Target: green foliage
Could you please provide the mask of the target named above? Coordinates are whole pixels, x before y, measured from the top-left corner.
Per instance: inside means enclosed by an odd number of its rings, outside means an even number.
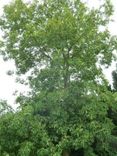
[[[114,108],[116,101],[112,92],[108,90],[106,81],[101,69],[97,64],[102,65],[109,66],[113,58],[112,51],[116,49],[116,37],[111,36],[107,28],[107,24],[109,23],[113,10],[112,6],[109,0],[105,1],[104,5],[100,6],[100,9],[90,9],[83,3],[79,0],[72,1],[68,0],[64,1],[48,0],[41,3],[34,1],[30,4],[25,4],[22,0],[17,0],[9,5],[5,6],[4,10],[4,14],[0,21],[1,28],[4,32],[4,36],[2,42],[3,54],[9,58],[14,58],[17,68],[17,72],[19,75],[31,71],[31,74],[28,78],[32,92],[30,97],[21,96],[16,99],[20,104],[19,112],[2,115],[0,119],[0,144],[1,156],[5,153],[10,155],[27,156],[48,156],[72,155],[72,151],[78,151],[83,148],[84,155],[97,156],[110,156],[116,154],[116,153],[110,145],[111,141],[110,141],[113,136],[112,132],[115,126],[113,122],[108,115],[108,111],[110,107]],[[100,31],[100,27],[105,27],[104,31]]]
[[[4,114],[8,112],[12,112],[13,111],[12,107],[8,105],[6,101],[0,100],[0,117],[3,113]]]
[[[44,127],[46,127],[45,126],[44,122],[43,125],[37,118],[37,116],[33,116],[33,111],[32,107],[25,107],[25,109],[21,111],[14,114],[6,114],[1,117],[0,122],[1,127],[0,128],[0,138],[1,154],[4,152],[8,153],[10,155],[28,156],[31,155],[38,155],[37,152],[38,149],[43,150],[50,148],[50,140]]]
[[[112,74],[113,81],[113,85],[110,89],[112,93],[113,91],[113,98],[115,102],[115,105],[110,106],[110,108],[108,114],[109,118],[112,119],[112,120],[115,125],[114,130],[113,128],[112,134],[113,134],[109,141],[110,141],[111,149],[111,150],[115,152],[112,152],[115,154],[113,154],[114,156],[117,151],[117,103],[116,105],[117,99],[117,69],[113,71]],[[112,155],[111,151],[110,154],[111,155]]]

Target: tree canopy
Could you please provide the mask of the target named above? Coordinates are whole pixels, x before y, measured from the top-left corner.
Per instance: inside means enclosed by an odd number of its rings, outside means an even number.
[[[16,112],[8,112],[0,117],[0,155],[19,156],[68,156],[76,155],[85,156],[115,156],[117,153],[116,149],[117,145],[111,141],[116,139],[116,135],[112,134],[116,125],[108,113],[110,109],[117,109],[115,94],[108,89],[108,83],[102,72],[101,66],[109,67],[114,57],[112,52],[116,50],[117,38],[111,35],[108,29],[108,24],[113,13],[113,8],[111,3],[109,0],[105,0],[103,5],[96,9],[95,8],[89,9],[86,4],[79,0],[51,0],[41,1],[35,0],[29,4],[25,3],[21,0],[16,0],[4,7],[4,13],[0,21],[0,25],[1,29],[4,33],[3,38],[1,41],[1,51],[5,58],[10,59],[14,59],[17,67],[17,74],[20,75],[30,72],[30,76],[27,78],[32,91],[29,97],[19,96],[16,101],[20,103],[20,109]]]

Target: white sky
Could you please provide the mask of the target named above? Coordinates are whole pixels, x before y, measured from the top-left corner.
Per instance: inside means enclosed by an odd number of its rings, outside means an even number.
[[[27,90],[28,90],[25,86],[18,84],[15,83],[15,76],[9,76],[6,74],[8,70],[15,70],[15,68],[14,61],[10,61],[4,62],[1,56],[0,59],[0,99],[6,99],[10,105],[11,104],[15,109],[17,107],[13,104],[15,103],[14,100],[15,99],[13,95],[13,92],[14,94],[15,90],[19,90],[19,91],[23,92]],[[109,29],[113,35],[117,35],[117,0],[111,0],[114,6],[115,12],[113,16],[114,22],[109,24]],[[111,67],[105,71],[104,72],[106,75],[108,80],[111,81],[111,71],[115,69],[115,63],[113,63]],[[91,7],[94,6],[98,6],[99,2],[103,1],[104,0],[83,0],[87,2],[88,2]],[[1,15],[3,11],[3,7],[6,3],[7,4],[13,0],[0,0],[0,15]],[[0,33],[1,35],[1,31]]]

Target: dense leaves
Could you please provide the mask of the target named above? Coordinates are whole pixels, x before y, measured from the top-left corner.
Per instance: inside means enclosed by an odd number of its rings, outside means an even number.
[[[117,154],[115,142],[116,137],[113,132],[116,125],[108,113],[110,109],[116,109],[116,94],[109,90],[107,86],[108,84],[102,72],[101,65],[108,67],[110,65],[113,58],[112,52],[116,49],[116,37],[111,36],[109,31],[107,29],[107,24],[109,23],[113,10],[112,6],[109,0],[106,0],[102,6],[98,9],[89,9],[86,4],[78,0],[71,1],[69,0],[50,0],[38,2],[37,0],[27,4],[20,0],[17,0],[9,5],[5,6],[3,15],[0,21],[0,26],[4,33],[3,39],[1,43],[2,54],[6,57],[14,59],[17,67],[17,74],[21,75],[30,71],[31,75],[27,78],[32,91],[29,97],[19,96],[16,101],[20,103],[20,108],[18,112],[15,113],[11,112],[2,115],[0,119],[0,149],[1,155],[36,156],[58,156],[62,155],[64,156],[75,155],[96,156],[114,156]],[[100,31],[102,27],[104,31]]]

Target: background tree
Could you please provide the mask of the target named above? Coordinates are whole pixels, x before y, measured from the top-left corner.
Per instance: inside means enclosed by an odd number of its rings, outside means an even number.
[[[111,143],[112,147],[116,148],[117,150],[117,106],[115,105],[114,107],[110,107],[108,113],[109,119],[110,117],[115,125],[115,129],[114,127],[112,134],[115,136],[111,138]],[[114,97],[116,103],[117,98],[116,100],[117,95],[116,91],[117,93],[117,70],[115,69],[112,73],[112,81],[113,79],[112,86],[111,85],[110,89],[113,94],[113,98]]]
[[[12,145],[11,143],[5,145],[4,142],[0,142],[1,149],[1,153],[7,152],[10,155],[21,155],[26,151],[25,155],[29,156],[31,155],[44,156],[48,155],[57,156],[61,155],[66,156],[73,155],[76,151],[82,155],[115,156],[116,152],[110,146],[110,140],[112,137],[112,132],[114,125],[112,121],[108,116],[108,110],[110,106],[115,108],[115,102],[112,93],[108,90],[106,81],[99,65],[104,65],[107,67],[110,65],[113,58],[112,51],[116,49],[116,37],[111,36],[109,31],[107,29],[107,25],[113,12],[112,6],[109,0],[105,0],[104,4],[98,9],[89,9],[86,4],[78,0],[71,1],[69,0],[49,0],[40,2],[34,1],[30,4],[25,4],[22,0],[17,0],[9,5],[5,6],[4,10],[4,14],[1,19],[0,24],[4,34],[2,42],[2,53],[5,57],[14,59],[17,67],[17,74],[21,75],[30,72],[30,76],[28,77],[29,83],[32,89],[31,97],[23,97],[17,98],[21,105],[21,110],[14,115],[11,119],[1,119],[1,137],[3,140],[7,140],[9,136],[6,136],[6,128],[3,123],[4,121],[9,121],[9,133],[15,140]],[[25,134],[30,134],[26,137],[24,137]],[[28,117],[23,114],[28,113]],[[99,30],[103,27],[104,31]],[[31,110],[29,113],[27,109]],[[18,130],[15,131],[16,126]],[[16,118],[18,122],[15,121]]]
[[[112,73],[113,85],[113,90],[117,91],[117,70],[114,70]]]

